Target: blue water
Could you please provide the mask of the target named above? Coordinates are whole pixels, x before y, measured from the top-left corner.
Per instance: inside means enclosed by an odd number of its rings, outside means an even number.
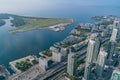
[[[9,34],[7,31],[14,28],[15,27],[10,26],[9,20],[7,23],[7,24],[1,27],[0,28],[0,64],[4,64],[8,69],[9,67],[9,62],[19,58],[34,54],[38,55],[39,52],[49,48],[51,46],[56,42],[62,41],[64,38],[68,36],[70,31],[81,22],[94,22],[90,19],[92,16],[101,15],[113,15],[120,16],[120,7],[104,6],[100,7],[100,6],[89,7],[91,6],[79,6],[69,7],[65,6],[67,7],[54,9],[51,10],[39,11],[39,8],[38,10],[34,12],[30,12],[23,14],[22,12],[21,15],[33,16],[48,17],[55,17],[72,18],[74,19],[74,23],[66,28],[65,30],[60,32],[56,32],[49,30],[34,30],[21,33],[13,34]]]

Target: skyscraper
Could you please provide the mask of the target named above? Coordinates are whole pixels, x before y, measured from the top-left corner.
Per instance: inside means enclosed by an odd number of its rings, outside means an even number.
[[[67,73],[72,76],[74,75],[75,69],[75,54],[70,52],[68,55],[68,60],[67,69]]]
[[[101,36],[102,35],[98,34],[97,35],[94,40],[95,40],[95,46],[93,58],[94,61],[97,61],[98,55],[100,50],[101,42]]]
[[[108,56],[107,57],[108,59],[112,59],[113,53],[114,55],[115,47],[116,39],[117,33],[117,29],[113,29],[112,35],[111,36],[110,41],[108,45]]]
[[[120,21],[117,26],[118,32],[118,33],[117,37],[120,38]]]
[[[120,80],[120,69],[115,69],[112,74],[111,80]]]
[[[120,38],[120,21],[114,21],[114,24],[118,30],[118,34],[117,37]]]
[[[114,54],[116,42],[112,42],[110,41],[108,45],[108,52],[107,59],[112,59],[113,54]]]
[[[95,48],[95,41],[91,40],[90,39],[88,45],[87,49],[87,53],[86,60],[85,69],[84,76],[83,80],[89,80],[89,77],[91,69],[91,65],[93,61],[93,56]]]
[[[117,29],[118,29],[118,33],[117,37],[120,38],[120,20],[118,19],[117,18],[114,22],[113,26]]]
[[[117,29],[113,29],[112,34],[110,40],[111,42],[115,42],[116,40],[118,30]]]
[[[119,21],[118,20],[114,20],[114,21],[113,25],[116,29],[119,23]]]
[[[91,33],[90,39],[95,41],[95,47],[93,57],[93,61],[96,62],[97,60],[98,55],[100,50],[101,42],[101,34],[99,33],[93,33],[92,35]]]
[[[102,48],[99,53],[96,65],[96,71],[97,77],[101,77],[103,72],[105,61],[107,56],[107,52],[105,52]]]

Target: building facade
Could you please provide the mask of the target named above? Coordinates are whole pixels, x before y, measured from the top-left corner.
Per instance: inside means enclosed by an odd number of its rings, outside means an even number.
[[[95,46],[94,53],[93,57],[94,61],[97,61],[98,55],[100,50],[101,44],[101,34],[97,34],[97,35],[94,40],[95,40]]]
[[[57,62],[61,62],[62,58],[62,55],[58,49],[54,47],[51,47],[50,49],[52,52],[52,61]]]
[[[112,74],[111,80],[120,80],[120,69],[115,69]]]
[[[89,80],[90,73],[91,69],[91,65],[93,62],[93,56],[95,48],[95,41],[91,40],[90,39],[88,45],[87,49],[87,53],[86,60],[85,69],[84,76],[83,80]]]
[[[114,54],[116,42],[109,42],[108,47],[108,52],[107,59],[112,59],[113,54]]]
[[[67,68],[67,73],[72,76],[74,75],[75,69],[75,54],[73,53],[69,53],[68,55],[68,59],[67,63],[68,61]]]
[[[102,48],[99,53],[96,65],[96,71],[97,77],[102,77],[102,74],[104,69],[105,61],[107,57],[107,52],[105,52]]]
[[[46,58],[40,57],[39,60],[39,65],[45,72],[47,70],[48,66],[48,60]]]
[[[118,30],[114,28],[112,32],[112,34],[110,40],[111,42],[115,42],[116,40]]]
[[[117,29],[113,29],[112,35],[111,36],[110,41],[108,45],[108,54],[107,58],[110,59],[112,59],[113,53],[114,55],[116,41],[117,33]]]

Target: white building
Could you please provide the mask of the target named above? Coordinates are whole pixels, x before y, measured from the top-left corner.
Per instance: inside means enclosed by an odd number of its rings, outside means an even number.
[[[91,40],[90,39],[88,44],[87,51],[86,60],[85,69],[84,76],[83,80],[89,80],[90,71],[91,69],[91,65],[93,62],[93,56],[95,48],[95,41]]]
[[[114,27],[117,28],[117,26],[119,23],[118,19],[117,21],[116,19],[113,24]]]
[[[112,34],[110,40],[111,42],[115,42],[116,40],[118,30],[117,29],[113,29]]]
[[[56,62],[61,62],[62,54],[59,52],[52,52],[52,60]]]
[[[112,74],[111,80],[120,80],[120,69],[115,69]]]
[[[61,62],[62,58],[62,54],[61,54],[59,50],[58,52],[58,49],[54,47],[50,47],[50,49],[52,52],[52,61],[59,62]]]
[[[93,33],[90,37],[90,39],[94,40],[95,42],[95,47],[93,57],[94,62],[98,61],[97,60],[100,49],[101,43],[101,34],[97,33]]]
[[[75,67],[75,54],[73,53],[69,53],[68,56],[68,61],[67,68],[67,72],[68,74],[73,76],[74,75]]]
[[[61,51],[60,51],[63,56],[66,56],[68,53],[68,48],[61,48]]]
[[[116,41],[117,34],[118,30],[117,29],[113,29],[113,30],[110,40],[108,47],[108,57],[106,58],[111,59],[112,59],[113,53],[114,55]]]
[[[40,57],[39,60],[39,65],[45,72],[48,67],[48,60],[46,58]]]
[[[101,77],[104,69],[105,61],[107,57],[107,52],[106,52],[102,49],[101,49],[98,56],[97,62],[96,65],[97,63],[96,68],[96,73],[98,77]]]
[[[113,25],[116,26],[114,27],[118,29],[118,34],[117,36],[119,39],[120,35],[120,21],[119,20],[115,20]]]
[[[120,20],[117,26],[118,32],[117,36],[119,39],[120,35]]]
[[[101,35],[99,34],[97,34],[96,38],[95,36],[95,41],[96,45],[95,46],[94,56],[94,60],[97,61],[98,55],[100,50],[101,44],[102,39],[101,41]]]

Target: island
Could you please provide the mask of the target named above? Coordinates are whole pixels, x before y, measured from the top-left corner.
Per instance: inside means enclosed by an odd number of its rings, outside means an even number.
[[[11,20],[12,26],[14,26],[17,28],[13,30],[10,30],[7,32],[12,33],[23,32],[31,30],[44,29],[49,29],[55,31],[60,31],[65,29],[65,27],[73,22],[73,19],[67,18],[50,18],[36,17],[31,17],[21,16],[10,14],[0,14],[0,19],[9,19],[10,16],[11,18],[12,16],[13,20]]]

